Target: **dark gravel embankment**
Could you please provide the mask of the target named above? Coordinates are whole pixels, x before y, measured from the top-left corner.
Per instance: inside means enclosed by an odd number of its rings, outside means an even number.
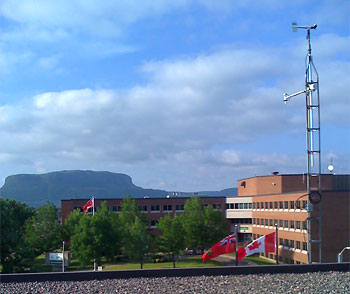
[[[272,274],[224,276],[208,276],[177,278],[146,278],[124,279],[107,280],[99,281],[95,280],[76,282],[41,282],[19,283],[8,283],[0,284],[0,293],[37,294],[60,293],[64,294],[77,293],[157,293],[211,293],[215,294],[224,293],[291,293],[295,294],[300,293],[350,293],[350,272],[320,272],[316,273],[294,274]]]

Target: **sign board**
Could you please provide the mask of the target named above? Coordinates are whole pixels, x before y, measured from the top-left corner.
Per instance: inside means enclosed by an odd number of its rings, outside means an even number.
[[[248,227],[244,227],[240,226],[240,230],[248,230],[250,228]]]
[[[63,253],[49,253],[49,264],[62,264],[63,258]]]

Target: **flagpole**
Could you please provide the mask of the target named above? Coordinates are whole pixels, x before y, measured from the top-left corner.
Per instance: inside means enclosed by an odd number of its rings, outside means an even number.
[[[238,227],[236,223],[235,228],[235,235],[236,239],[235,250],[235,256],[236,254],[235,261],[235,265],[238,266],[238,258],[237,254],[238,238]]]
[[[278,225],[279,224],[275,223],[275,243],[276,259],[276,264],[280,263],[279,262],[278,249]]]
[[[95,203],[94,196],[92,196],[93,210],[93,217],[95,213]],[[94,257],[93,266],[93,270],[95,273],[96,269],[96,260]],[[94,250],[94,256],[95,254],[95,248]]]

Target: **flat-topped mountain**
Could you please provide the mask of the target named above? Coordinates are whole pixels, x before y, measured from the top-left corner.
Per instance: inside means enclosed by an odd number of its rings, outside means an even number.
[[[88,198],[92,196],[96,198],[121,198],[127,195],[135,198],[139,198],[147,196],[152,197],[165,197],[169,193],[165,190],[147,189],[134,185],[130,176],[123,174],[104,171],[94,171],[68,170],[66,171],[60,171],[43,174],[23,174],[8,176],[3,186],[0,190],[0,197],[5,198],[14,199],[25,203],[30,206],[38,206],[43,205],[48,201],[55,204],[56,206],[60,206],[60,199],[84,198]],[[237,195],[235,189],[224,189],[225,193],[220,195],[221,191],[217,192],[212,191],[204,192],[198,192],[198,195],[219,196],[232,196]]]

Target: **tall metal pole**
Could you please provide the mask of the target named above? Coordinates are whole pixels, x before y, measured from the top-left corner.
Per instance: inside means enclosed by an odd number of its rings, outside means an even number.
[[[238,240],[238,226],[236,223],[235,228],[235,234],[236,240],[235,253],[236,257],[235,258],[235,265],[238,266],[238,258],[237,254]]]
[[[63,241],[63,248],[62,253],[63,251],[62,267],[62,272],[66,271],[65,270],[65,241]]]
[[[93,217],[95,213],[95,201],[94,196],[92,196],[93,208]],[[95,273],[96,269],[96,261],[95,257],[94,255],[93,267],[93,270]],[[95,256],[95,248],[94,250],[94,254]]]
[[[278,236],[278,225],[279,224],[275,223],[275,250],[276,260],[276,264],[280,263],[279,262],[278,249],[279,249]]]
[[[321,218],[322,214],[320,202],[321,196],[321,150],[320,127],[320,110],[319,87],[319,77],[316,68],[313,63],[313,59],[311,53],[310,29],[316,29],[317,25],[314,25],[309,27],[299,26],[295,23],[292,23],[293,31],[297,31],[297,29],[306,29],[307,33],[306,37],[308,41],[308,49],[306,59],[305,86],[305,90],[289,95],[284,93],[284,102],[287,102],[291,98],[304,92],[306,96],[306,115],[307,147],[307,177],[306,186],[308,198],[309,199],[307,225],[308,233],[308,246],[307,250],[308,254],[308,263],[312,263],[312,250],[313,244],[318,244],[318,261],[322,263],[322,258],[321,254],[322,250],[322,245]],[[313,239],[311,221],[318,221],[318,240]],[[317,205],[318,205],[318,216],[313,211],[311,203]],[[318,199],[314,200],[314,195],[319,195]],[[315,180],[318,183],[315,185]]]

